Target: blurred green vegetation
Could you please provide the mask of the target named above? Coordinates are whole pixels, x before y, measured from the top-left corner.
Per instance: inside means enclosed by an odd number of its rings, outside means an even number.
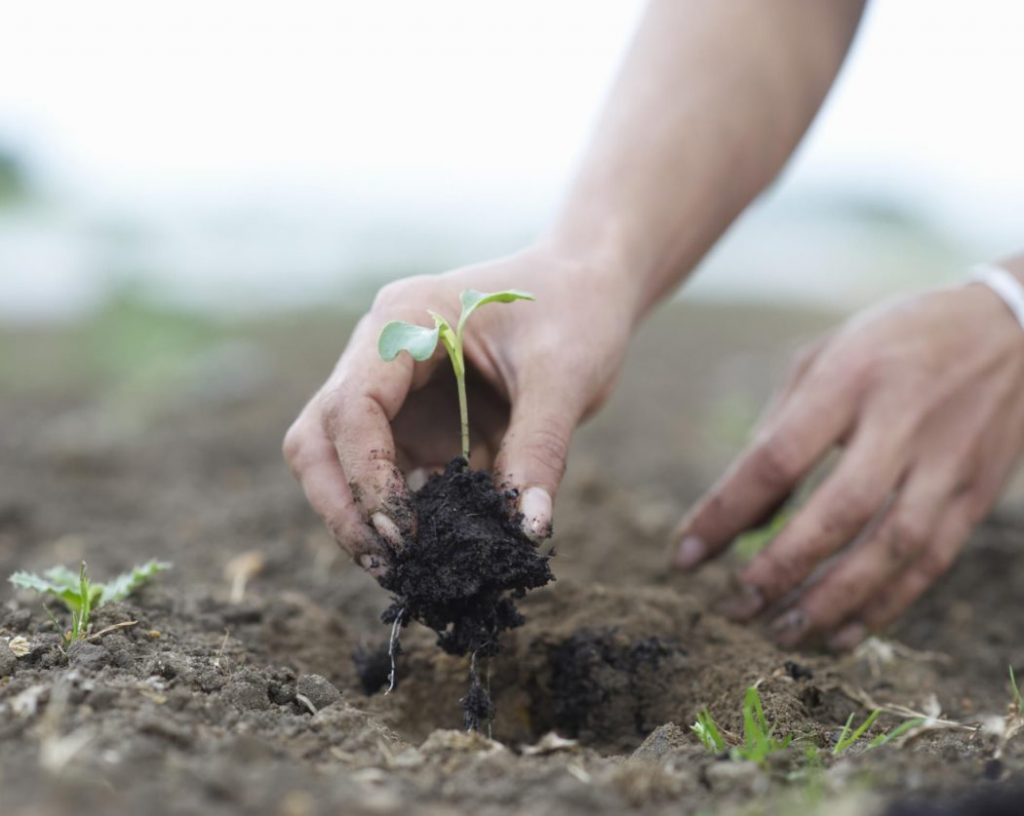
[[[113,297],[100,312],[86,320],[57,328],[51,326],[6,329],[0,332],[0,386],[15,391],[38,390],[92,390],[133,382],[162,379],[198,352],[226,337],[227,326],[196,315],[155,307],[129,294]]]
[[[0,148],[0,206],[16,202],[27,198],[29,189],[26,173],[23,163],[12,153]]]

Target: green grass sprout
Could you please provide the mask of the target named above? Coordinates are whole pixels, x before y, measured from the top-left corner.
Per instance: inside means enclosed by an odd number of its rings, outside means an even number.
[[[767,723],[759,693],[755,685],[746,690],[743,706],[744,743],[733,750],[743,759],[761,764],[774,752],[786,749],[793,740],[793,736],[788,736],[781,740],[774,738],[773,730]]]
[[[468,461],[470,452],[468,410],[466,391],[463,335],[466,322],[476,309],[489,303],[507,303],[519,300],[534,300],[534,296],[528,292],[513,290],[485,293],[472,289],[467,289],[460,294],[461,314],[454,329],[444,316],[427,309],[435,324],[433,329],[401,321],[389,321],[382,329],[378,339],[378,353],[382,359],[391,362],[404,350],[417,361],[425,361],[433,355],[439,341],[446,349],[456,377],[460,412],[462,456]]]
[[[870,729],[881,713],[880,709],[875,709],[868,716],[860,726],[856,730],[852,730],[852,726],[854,718],[854,713],[850,714],[845,724],[841,733],[832,750],[832,755],[837,756],[842,755],[845,751],[853,745]]]
[[[769,522],[761,527],[746,532],[737,537],[733,549],[741,560],[750,561],[759,553],[781,532],[795,512],[796,507],[792,505],[787,505],[773,516]]]
[[[904,721],[888,732],[879,735],[872,739],[868,746],[870,748],[876,748],[898,739],[906,734],[910,731],[921,726],[926,722],[926,718],[922,717],[915,717]]]
[[[750,761],[760,765],[772,754],[785,749],[794,741],[792,735],[779,740],[774,735],[773,729],[767,722],[759,693],[756,686],[750,686],[745,693],[742,707],[743,727],[743,741],[729,749],[730,759]],[[709,710],[705,707],[698,714],[698,721],[691,726],[691,730],[709,752],[719,754],[728,748],[722,729],[718,726]]]
[[[701,743],[709,752],[718,754],[724,752],[727,746],[719,728],[709,710],[705,707],[698,712],[698,721],[691,725],[691,731],[696,734]]]
[[[47,570],[41,575],[25,571],[17,571],[8,578],[15,587],[32,590],[57,599],[66,607],[71,616],[71,624],[64,637],[67,644],[84,639],[89,635],[91,613],[94,608],[115,601],[123,600],[158,573],[172,567],[169,563],[152,560],[118,576],[108,583],[95,583],[88,578],[87,564],[83,561],[77,574],[63,566],[58,565]]]
[[[1008,667],[1011,686],[1014,702],[1016,703],[1018,714],[1024,717],[1024,700],[1015,677],[1014,669],[1013,669],[1012,665]]]

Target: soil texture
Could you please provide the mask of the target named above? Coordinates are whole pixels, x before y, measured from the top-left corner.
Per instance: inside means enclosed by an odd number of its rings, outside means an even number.
[[[0,811],[5,816],[105,816],[109,814],[261,816],[540,814],[1015,813],[1024,774],[1024,734],[1004,742],[998,730],[1010,701],[1007,666],[1023,677],[1024,505],[1016,488],[977,532],[953,570],[886,636],[847,656],[779,650],[758,626],[733,625],[712,612],[739,561],[733,553],[692,577],[667,572],[664,542],[680,515],[729,460],[793,347],[829,324],[822,316],[720,307],[671,307],[658,314],[638,337],[615,399],[577,438],[557,509],[559,557],[549,562],[507,514],[507,498],[458,462],[418,493],[419,539],[397,556],[387,587],[405,613],[396,689],[382,695],[390,667],[381,587],[339,552],[280,462],[280,438],[296,410],[328,370],[343,341],[336,315],[202,329],[203,342],[168,358],[181,325],[149,313],[131,324],[162,331],[160,344],[131,344],[108,325],[0,333],[0,575],[86,559],[97,581],[154,556],[175,566],[128,601],[100,608],[92,630],[132,623],[66,649],[51,617],[64,614],[31,594],[0,587]],[[774,733],[798,738],[759,766],[706,751],[689,728],[705,705],[727,735],[741,735],[743,690],[756,683]],[[859,723],[875,705],[888,708],[869,733],[875,737],[915,712],[931,716],[934,726],[904,741],[832,755],[832,747],[851,713]],[[145,356],[112,370],[109,333],[123,354],[144,347]],[[482,730],[466,732],[466,708]],[[816,746],[819,762],[808,765],[806,746]]]

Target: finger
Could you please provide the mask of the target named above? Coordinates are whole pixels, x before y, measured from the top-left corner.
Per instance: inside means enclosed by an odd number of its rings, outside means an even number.
[[[903,466],[898,453],[902,446],[890,428],[878,422],[866,421],[862,429],[857,431],[835,469],[779,534],[746,568],[741,575],[741,584],[748,589],[739,608],[732,610],[734,616],[743,619],[751,617],[763,607],[798,587],[823,560],[854,539],[883,508],[898,480]],[[806,623],[794,614],[789,622],[796,631]]]
[[[495,467],[499,479],[519,491],[518,510],[523,515],[523,531],[534,540],[550,537],[552,529],[553,500],[565,471],[571,437],[581,413],[572,389],[563,382],[556,386],[537,377],[526,382],[514,398],[509,426],[497,455]]]
[[[933,584],[948,570],[967,541],[972,525],[969,509],[969,497],[964,495],[951,505],[942,518],[930,543],[893,582],[867,603],[859,620],[867,631],[880,631],[897,619]]]
[[[906,478],[895,500],[874,530],[848,553],[836,561],[820,579],[806,590],[795,606],[777,619],[771,626],[780,645],[791,646],[814,633],[833,631],[859,611],[878,590],[902,571],[928,544],[936,523],[949,499],[956,493],[958,486],[955,470],[926,465],[917,466]]]
[[[332,444],[306,419],[300,418],[285,437],[285,456],[294,474],[299,481],[309,503],[322,519],[336,541],[362,566],[377,577],[387,568],[387,553],[379,537],[368,527],[360,510],[355,504]]]
[[[792,394],[799,386],[829,339],[831,335],[826,335],[819,338],[809,345],[799,349],[794,353],[792,364],[786,375],[782,385],[772,396],[754,426],[755,430],[769,424],[776,419],[781,409],[787,402]]]
[[[376,350],[376,338],[379,327],[365,317],[357,328],[328,387],[318,398],[323,432],[332,443],[342,469],[349,480],[350,491],[355,502],[377,531],[394,546],[400,547],[404,538],[413,534],[415,521],[409,502],[408,491],[397,463],[397,453],[390,423],[400,409],[413,384],[414,366],[412,359],[403,354],[391,362],[382,361]]]
[[[740,533],[754,526],[783,501],[836,441],[844,435],[853,419],[856,402],[847,395],[848,388],[828,370],[813,370],[804,375],[806,381],[778,411],[774,419],[762,428],[751,447],[741,455],[715,487],[702,498],[676,530],[677,545],[674,566],[681,569],[690,569],[722,550]]]

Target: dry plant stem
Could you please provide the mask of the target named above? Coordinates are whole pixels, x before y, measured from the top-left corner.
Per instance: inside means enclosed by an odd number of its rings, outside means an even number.
[[[116,630],[134,626],[139,623],[135,619],[114,624],[87,636],[83,640],[90,641],[96,640],[105,635]]]
[[[911,739],[915,736],[930,730],[950,729],[977,732],[980,728],[979,724],[969,724],[933,716],[904,705],[881,703],[877,701],[867,692],[861,689],[843,683],[838,685],[838,689],[853,701],[857,702],[869,710],[876,709],[908,719],[913,718],[919,718],[925,720],[924,724],[908,732],[906,739]]]

